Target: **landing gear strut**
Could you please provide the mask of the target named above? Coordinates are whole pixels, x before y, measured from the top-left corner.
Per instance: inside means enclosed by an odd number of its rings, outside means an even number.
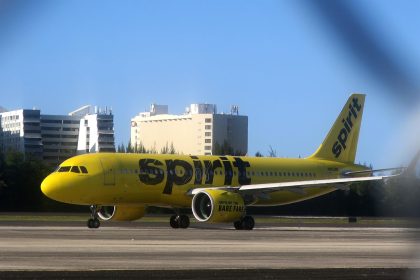
[[[184,228],[184,229],[189,227],[190,223],[189,217],[186,215],[172,215],[170,219],[170,226],[173,228]]]
[[[252,216],[246,216],[241,219],[241,220],[234,222],[234,225],[235,229],[240,230],[251,230],[254,228],[255,224],[255,222]]]
[[[99,228],[100,226],[100,222],[98,218],[98,207],[95,205],[91,205],[90,207],[91,213],[91,217],[87,222],[88,229],[89,228]]]

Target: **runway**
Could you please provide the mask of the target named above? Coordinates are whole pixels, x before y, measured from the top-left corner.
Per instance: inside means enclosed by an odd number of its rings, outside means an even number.
[[[4,222],[0,224],[0,271],[81,271],[104,270],[193,270],[212,269],[216,270],[229,269],[249,270],[274,269],[343,269],[380,268],[397,269],[420,268],[419,254],[420,230],[415,228],[359,227],[333,227],[329,226],[311,227],[301,227],[260,225],[252,231],[237,231],[226,225],[210,226],[193,224],[189,229],[170,229],[166,223],[132,224],[128,226],[117,225],[110,223],[96,230],[87,228],[77,223],[62,223],[58,225],[45,223],[26,223],[22,225]]]

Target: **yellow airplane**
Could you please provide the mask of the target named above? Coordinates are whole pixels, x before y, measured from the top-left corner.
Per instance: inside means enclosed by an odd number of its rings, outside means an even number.
[[[91,217],[88,221],[88,228],[99,228],[100,220],[114,220],[131,221],[143,217],[148,206],[157,206],[174,208],[176,214],[170,218],[170,225],[174,228],[187,228],[190,224],[188,215],[180,215],[178,209],[191,207],[194,217],[201,222],[232,222],[235,228],[250,230],[254,227],[254,219],[246,214],[246,207],[251,206],[268,206],[290,204],[326,194],[338,189],[346,188],[352,183],[365,181],[382,180],[388,176],[373,176],[372,171],[354,163],[365,100],[365,95],[353,93],[348,100],[326,137],[315,153],[305,159],[273,158],[230,156],[194,156],[188,155],[101,153],[79,155],[64,161],[57,170],[45,178],[41,185],[42,192],[51,199],[72,204],[91,205]]]

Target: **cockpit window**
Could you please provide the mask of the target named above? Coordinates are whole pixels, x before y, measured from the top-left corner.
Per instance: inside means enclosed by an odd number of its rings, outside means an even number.
[[[61,166],[58,170],[58,172],[69,172],[71,168],[70,166]]]
[[[80,165],[80,169],[82,173],[87,174],[88,172],[86,168],[87,167],[81,166]]]
[[[80,173],[80,171],[78,167],[79,166],[74,166],[71,168],[71,172],[76,173]]]

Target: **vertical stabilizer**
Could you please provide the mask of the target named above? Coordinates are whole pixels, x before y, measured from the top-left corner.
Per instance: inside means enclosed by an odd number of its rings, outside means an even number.
[[[354,163],[357,147],[359,134],[363,112],[365,101],[365,95],[361,94],[352,94],[349,98],[335,122],[323,142],[314,154],[308,158],[315,158],[331,160],[348,163]]]

